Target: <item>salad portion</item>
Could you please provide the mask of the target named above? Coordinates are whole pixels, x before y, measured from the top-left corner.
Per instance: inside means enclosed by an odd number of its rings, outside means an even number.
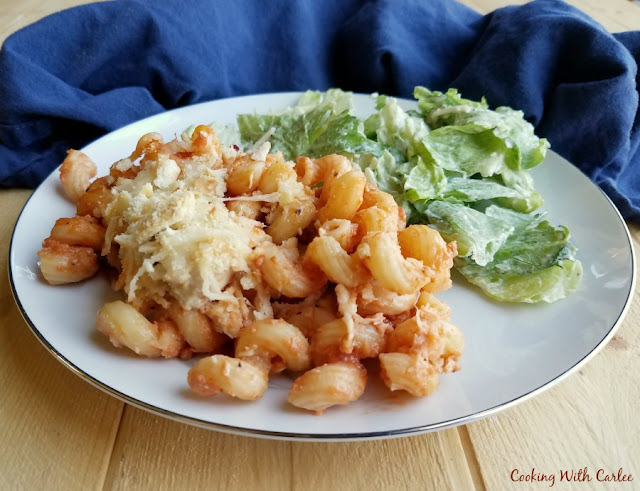
[[[443,93],[416,86],[417,110],[404,111],[395,98],[374,94],[377,109],[364,120],[354,116],[351,93],[332,88],[326,92],[308,91],[302,95],[297,104],[283,111],[266,114],[244,114],[237,117],[237,128],[214,126],[225,144],[241,142],[248,147],[259,141],[270,141],[273,151],[281,151],[288,160],[303,155],[312,158],[334,153],[343,154],[361,167],[368,179],[382,190],[391,194],[404,209],[409,223],[431,225],[448,241],[456,240],[459,254],[454,266],[466,279],[496,300],[515,302],[552,302],[566,297],[577,289],[583,273],[567,227],[552,225],[540,209],[544,200],[535,189],[533,179],[528,171],[544,160],[549,143],[535,135],[533,126],[525,120],[522,112],[506,107],[490,108],[485,100],[473,101],[463,98],[454,88]]]

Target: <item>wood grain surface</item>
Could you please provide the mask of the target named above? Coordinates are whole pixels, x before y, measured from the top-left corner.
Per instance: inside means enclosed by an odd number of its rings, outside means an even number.
[[[498,415],[459,428],[400,439],[354,443],[302,443],[265,440],[229,435],[184,425],[131,407],[87,384],[53,358],[28,329],[13,300],[8,282],[7,257],[12,228],[31,191],[3,189],[0,193],[0,377],[0,490],[23,489],[83,490],[88,489],[293,489],[345,490],[350,489],[490,489],[547,489],[550,482],[512,482],[512,474],[550,473],[586,467],[593,481],[584,483],[554,482],[554,489],[640,489],[640,385],[637,378],[640,371],[640,295],[637,291],[626,319],[608,346],[580,371],[543,394]],[[13,2],[0,0],[0,41],[18,29],[53,12],[87,2],[67,0]],[[640,28],[640,6],[626,0],[573,0],[569,1],[613,32]],[[594,477],[599,468],[615,473],[620,468],[636,477],[634,482],[621,484],[599,483]],[[465,4],[483,13],[516,2],[501,0],[464,0]],[[640,249],[640,226],[630,223],[636,249]]]

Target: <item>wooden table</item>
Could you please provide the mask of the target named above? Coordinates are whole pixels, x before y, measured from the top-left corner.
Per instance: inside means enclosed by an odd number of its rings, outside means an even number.
[[[626,319],[609,345],[583,369],[547,392],[505,412],[465,426],[429,434],[391,440],[355,443],[301,443],[270,441],[224,434],[177,423],[129,406],[91,386],[70,372],[43,348],[22,319],[10,293],[6,261],[13,225],[31,191],[23,190],[0,191],[0,489],[204,489],[519,489],[546,489],[550,483],[511,482],[513,469],[525,474],[587,467],[592,477],[599,468],[617,472],[620,467],[636,481],[615,486],[602,483],[555,483],[560,489],[640,489],[640,334],[640,296],[637,291]],[[0,41],[14,31],[50,13],[85,2],[81,0],[56,0],[48,2],[0,0]],[[640,6],[627,0],[570,0],[613,32],[640,28]],[[467,4],[483,13],[514,2],[504,0],[465,0]],[[640,226],[630,224],[636,247],[640,248]]]

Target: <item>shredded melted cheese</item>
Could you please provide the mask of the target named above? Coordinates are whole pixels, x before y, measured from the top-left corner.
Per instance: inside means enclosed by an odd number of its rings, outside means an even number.
[[[246,275],[245,284],[254,284],[250,264],[255,246],[270,238],[263,230],[263,224],[229,211],[225,205],[226,178],[227,172],[220,158],[207,160],[195,158],[178,163],[163,154],[155,161],[149,161],[134,179],[120,179],[113,188],[114,199],[106,210],[107,231],[104,254],[108,254],[112,242],[118,245],[118,254],[122,267],[121,281],[130,303],[140,305],[147,301],[153,301],[161,305],[167,305],[169,296],[175,298],[185,309],[202,308],[207,302],[215,300],[235,300],[225,289],[235,272]],[[265,201],[273,200],[273,196],[264,196]]]

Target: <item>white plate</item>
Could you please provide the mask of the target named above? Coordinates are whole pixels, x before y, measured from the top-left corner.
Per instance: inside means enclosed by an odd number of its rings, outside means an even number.
[[[613,204],[579,170],[551,151],[544,163],[534,170],[537,188],[545,198],[551,221],[569,226],[585,272],[579,291],[568,299],[549,305],[513,305],[494,302],[456,276],[453,288],[440,296],[453,308],[452,320],[464,331],[466,343],[460,372],[442,376],[440,389],[428,398],[420,399],[389,393],[373,374],[364,397],[349,406],[333,408],[320,417],[300,411],[285,402],[290,379],[284,376],[274,377],[264,398],[251,404],[220,396],[206,400],[191,393],[186,384],[187,371],[194,361],[142,359],[112,347],[94,326],[96,312],[106,299],[114,297],[105,278],[99,277],[80,284],[54,287],[45,283],[39,272],[37,251],[57,218],[75,215],[75,207],[63,197],[57,170],[44,181],[25,206],[16,225],[10,249],[10,276],[15,298],[34,334],[56,358],[84,379],[124,401],[169,418],[217,430],[271,438],[337,440],[381,438],[431,431],[467,423],[511,406],[543,391],[581,366],[611,339],[630,302],[635,278],[634,256],[628,230]],[[167,139],[193,123],[234,122],[236,114],[282,108],[296,101],[295,93],[250,96],[216,101],[170,111],[129,125],[94,142],[82,149],[99,164],[99,175],[106,174],[111,163],[130,153],[140,135],[157,130]],[[358,115],[365,116],[374,108],[371,97],[355,96]],[[415,106],[412,101],[400,101],[406,109]]]

